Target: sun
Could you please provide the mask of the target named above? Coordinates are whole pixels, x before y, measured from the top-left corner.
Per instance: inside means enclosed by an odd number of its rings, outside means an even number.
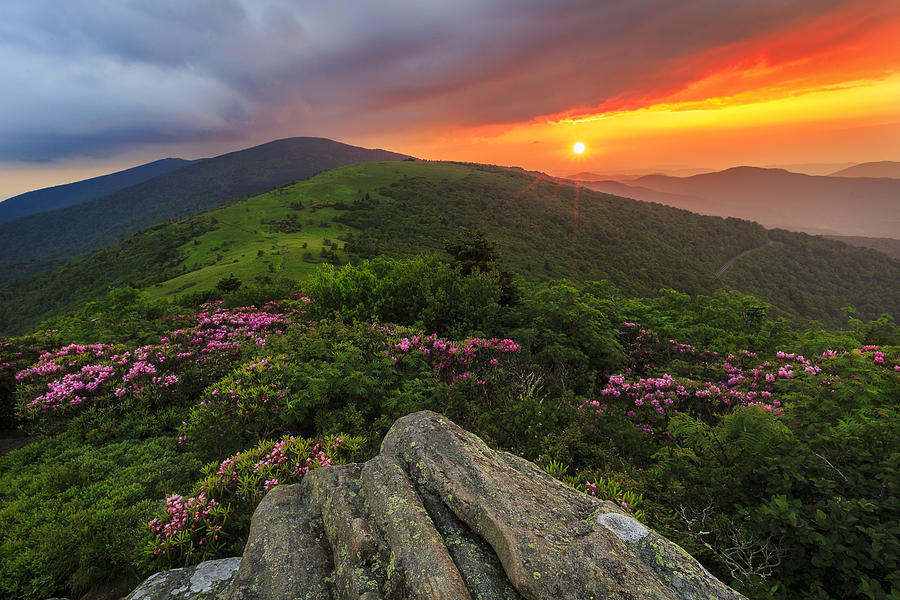
[[[582,142],[576,142],[573,147],[573,152],[576,154],[583,154],[585,151],[585,144]]]

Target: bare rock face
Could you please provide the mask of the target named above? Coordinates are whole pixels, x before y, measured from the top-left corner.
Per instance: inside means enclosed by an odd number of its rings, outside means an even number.
[[[299,485],[274,487],[256,509],[243,559],[226,595],[231,600],[279,599],[340,600],[443,600],[736,599],[744,598],[717,580],[683,550],[613,506],[565,486],[526,460],[490,449],[479,439],[438,414],[422,411],[397,420],[383,442],[380,455],[366,463],[337,466],[310,472]]]

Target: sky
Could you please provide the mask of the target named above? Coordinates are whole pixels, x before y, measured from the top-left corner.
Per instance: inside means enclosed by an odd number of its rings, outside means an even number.
[[[582,171],[609,173],[719,169],[744,164],[849,163],[900,159],[900,3],[895,0],[468,0],[331,0],[327,2],[280,0],[8,0],[0,6],[0,184],[0,197],[110,172],[168,156],[191,158],[211,156],[284,137],[319,136],[368,147],[378,147],[426,158],[514,165],[561,175]],[[580,156],[571,151],[578,140],[587,148]]]

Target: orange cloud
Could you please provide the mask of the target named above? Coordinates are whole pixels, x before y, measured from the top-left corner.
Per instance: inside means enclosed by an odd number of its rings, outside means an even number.
[[[857,2],[840,11],[823,16],[802,26],[725,46],[705,50],[695,55],[681,58],[671,68],[684,74],[686,78],[672,87],[647,91],[636,90],[619,95],[591,108],[577,108],[539,118],[548,122],[590,120],[602,115],[663,105],[669,110],[711,109],[767,101],[809,93],[856,86],[862,80],[880,80],[900,71],[900,4],[883,6],[878,10],[859,14]]]
[[[446,126],[434,139],[440,141],[419,146],[425,156],[510,164],[562,173],[585,169],[643,168],[676,164],[717,168],[743,164],[771,164],[775,162],[854,161],[900,159],[900,109],[900,3],[854,2],[816,19],[718,47],[705,47],[692,54],[673,58],[659,70],[661,83],[645,82],[593,106],[581,106],[512,124],[496,123],[460,129]],[[583,158],[571,155],[571,143],[582,139],[590,148]]]

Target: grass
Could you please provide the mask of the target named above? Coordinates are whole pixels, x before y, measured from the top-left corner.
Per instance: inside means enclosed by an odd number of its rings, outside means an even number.
[[[341,211],[332,207],[312,208],[317,204],[342,203],[351,204],[367,195],[381,199],[377,190],[394,182],[400,176],[408,178],[423,177],[452,181],[462,179],[471,171],[462,165],[415,162],[358,163],[326,172],[312,179],[233,203],[205,214],[219,221],[216,228],[181,246],[178,250],[188,257],[185,263],[186,273],[147,288],[144,292],[148,300],[167,297],[183,292],[207,291],[215,287],[218,281],[232,274],[240,280],[251,283],[261,278],[301,280],[312,273],[317,265],[327,261],[321,255],[323,247],[332,252],[341,263],[346,262],[342,239],[357,229],[332,221]],[[274,229],[271,224],[294,218],[301,231],[285,232]],[[302,209],[291,208],[299,203],[303,205]]]

